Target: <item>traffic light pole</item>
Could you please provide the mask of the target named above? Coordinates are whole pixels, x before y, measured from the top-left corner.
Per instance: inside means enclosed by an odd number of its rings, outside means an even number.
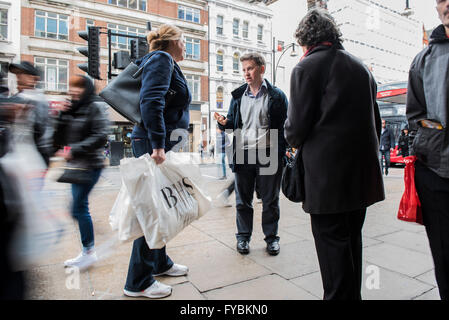
[[[108,38],[108,79],[112,79],[113,76],[117,76],[119,74],[113,74],[112,71],[112,36],[116,36],[130,38],[138,39],[143,37],[124,34],[114,33],[113,33],[109,28],[107,32],[99,32],[102,34],[107,34]]]

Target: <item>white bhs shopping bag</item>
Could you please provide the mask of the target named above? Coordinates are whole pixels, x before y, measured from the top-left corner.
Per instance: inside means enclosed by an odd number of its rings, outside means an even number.
[[[126,187],[134,213],[150,249],[159,249],[163,247],[189,224],[203,215],[211,209],[211,200],[203,194],[195,182],[195,176],[200,176],[199,168],[179,153],[167,152],[165,162],[158,166],[148,153],[138,158],[128,158],[121,161],[120,170],[123,182]]]

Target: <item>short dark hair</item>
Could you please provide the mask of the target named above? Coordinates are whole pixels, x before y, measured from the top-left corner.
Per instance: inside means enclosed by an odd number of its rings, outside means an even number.
[[[328,12],[321,9],[311,9],[300,22],[295,33],[296,40],[300,46],[311,47],[323,41],[336,42],[342,42],[341,36],[342,35],[333,17]]]
[[[258,66],[264,66],[266,65],[264,57],[261,54],[257,53],[246,53],[248,54],[244,54],[240,59],[241,62],[245,61],[250,60],[254,61]]]

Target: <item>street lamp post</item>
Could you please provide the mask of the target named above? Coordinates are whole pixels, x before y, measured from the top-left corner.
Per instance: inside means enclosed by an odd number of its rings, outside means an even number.
[[[277,61],[277,63],[275,63],[275,56],[276,50],[275,43],[275,39],[273,36],[273,40],[272,63],[272,70],[273,68],[272,75],[272,81],[274,86],[276,82],[276,75],[277,69],[279,65],[281,59],[284,54],[291,48],[292,48],[292,52],[290,54],[291,57],[294,57],[298,55],[298,54],[295,49],[296,45],[295,43],[291,43],[284,48],[280,56]]]

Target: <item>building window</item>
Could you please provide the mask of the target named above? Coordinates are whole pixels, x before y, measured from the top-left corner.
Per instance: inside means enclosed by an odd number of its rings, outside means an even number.
[[[234,73],[238,73],[239,71],[239,59],[240,57],[238,53],[234,53],[233,58],[233,71]]]
[[[64,40],[68,40],[68,30],[69,16],[65,15],[41,11],[35,11],[35,36],[53,39]]]
[[[8,38],[8,10],[6,9],[0,9],[0,40],[7,40]]]
[[[47,58],[35,57],[35,64],[43,73],[40,83],[43,88],[48,91],[53,91],[68,92],[68,61],[66,60]]]
[[[184,20],[193,22],[197,23],[200,23],[200,10],[192,8],[179,5],[178,8],[178,18]]]
[[[186,75],[186,78],[188,86],[192,96],[192,101],[200,101],[200,76],[190,75]]]
[[[217,71],[222,71],[224,70],[223,61],[223,57],[224,55],[222,51],[218,51],[217,53],[216,60],[217,67]]]
[[[238,19],[234,19],[233,22],[233,33],[234,37],[238,37],[239,35],[239,21]]]
[[[264,41],[263,40],[263,25],[258,25],[257,40],[260,42]]]
[[[201,40],[197,39],[186,37],[186,58],[189,59],[200,60],[200,41]]]
[[[219,109],[223,109],[223,105],[224,99],[223,101],[224,96],[224,92],[223,87],[219,87],[217,88],[216,99],[216,108]]]
[[[107,27],[114,33],[131,35],[145,37],[147,33],[145,29],[130,27],[125,26],[121,25],[112,24],[108,24]],[[111,36],[111,40],[112,46],[113,48],[124,49],[130,49],[130,41],[134,39],[133,38],[129,38],[117,36]]]
[[[219,16],[221,15],[217,16],[217,28],[216,26],[217,35],[223,35],[223,26],[224,20],[223,16]]]
[[[249,23],[248,21],[244,21],[243,23],[242,36],[243,38],[247,39],[249,36]]]
[[[146,8],[147,0],[108,0],[108,3],[111,4],[132,9],[137,9],[142,11],[146,11]]]

